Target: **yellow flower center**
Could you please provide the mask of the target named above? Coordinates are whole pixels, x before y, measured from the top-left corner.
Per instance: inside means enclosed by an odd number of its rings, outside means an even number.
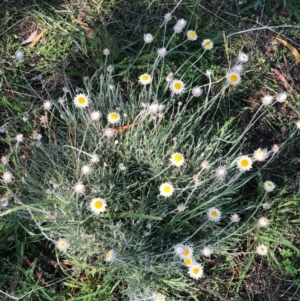
[[[240,163],[243,168],[244,166],[244,168],[249,166],[249,160],[245,159],[242,159]]]
[[[234,74],[231,74],[229,78],[230,82],[236,83],[236,81],[237,83],[239,79],[238,75]]]
[[[190,250],[189,249],[185,249],[183,253],[184,256],[188,256],[190,254]]]
[[[141,78],[143,82],[145,82],[149,80],[149,76],[145,74],[141,76],[143,77]]]
[[[170,193],[171,191],[171,187],[169,186],[165,186],[163,189],[165,193]]]
[[[196,33],[193,31],[192,30],[189,34],[190,38],[195,38],[196,37]]]
[[[61,241],[60,243],[60,247],[65,248],[67,245],[68,244],[64,241]]]
[[[209,41],[207,41],[204,43],[204,47],[208,47],[207,48],[211,46],[211,42]]]
[[[218,212],[216,210],[212,210],[214,211],[211,211],[211,216],[215,218],[219,217],[218,216]]]
[[[112,120],[116,120],[118,117],[117,113],[111,113],[110,116],[111,121]]]
[[[189,264],[190,266],[193,262],[191,258],[186,258],[188,259],[184,259],[185,264],[189,266]]]
[[[179,163],[180,162],[182,161],[182,156],[180,154],[176,154],[176,156],[175,154],[173,158],[174,160],[174,161]]]
[[[182,84],[180,82],[176,82],[174,85],[174,89],[177,90],[181,90],[182,88]]]
[[[77,101],[78,101],[78,104],[82,105],[86,103],[86,98],[84,96],[80,96]]]
[[[265,252],[265,248],[263,247],[261,247],[261,252]]]
[[[103,202],[100,200],[98,200],[94,202],[94,208],[97,209],[101,209],[103,206]]]
[[[195,266],[192,270],[195,275],[196,273],[196,275],[200,273],[200,268],[196,267]]]
[[[164,298],[162,296],[158,296],[157,299],[157,301],[164,301]]]
[[[107,259],[111,256],[111,251],[108,251],[105,256],[106,260]]]

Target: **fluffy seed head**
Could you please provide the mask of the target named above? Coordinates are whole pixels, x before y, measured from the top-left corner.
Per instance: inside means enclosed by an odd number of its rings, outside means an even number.
[[[238,223],[240,220],[240,216],[239,215],[235,213],[236,214],[231,215],[231,222],[234,223]]]
[[[180,153],[173,153],[171,156],[170,160],[172,165],[173,165],[177,167],[179,167],[183,165],[185,161],[184,156]]]
[[[255,160],[257,161],[261,161],[261,162],[266,160],[268,158],[269,154],[267,150],[268,149],[264,149],[258,148],[260,149],[255,150],[253,155]]]
[[[7,183],[11,183],[13,179],[13,174],[11,172],[7,171],[5,172],[4,172],[2,176],[3,182],[7,184]]]
[[[196,97],[198,97],[202,95],[203,91],[199,86],[196,86],[192,88],[192,95]]]
[[[102,117],[102,113],[99,111],[93,111],[90,115],[90,119],[93,121],[97,121]]]
[[[279,93],[278,93],[276,97],[276,101],[280,102],[281,103],[285,102],[285,101],[287,98],[287,93],[285,92],[281,92]]]
[[[206,257],[210,257],[213,253],[213,249],[211,247],[207,246],[203,248],[202,251],[202,255]]]
[[[144,34],[144,42],[148,44],[149,43],[151,43],[154,39],[153,35],[148,33],[149,34]]]
[[[85,191],[85,186],[81,183],[83,182],[79,182],[75,184],[74,189],[77,194],[83,194]]]
[[[64,238],[59,238],[56,243],[56,247],[57,247],[59,251],[63,252],[67,251],[67,250],[70,246],[69,241]]]

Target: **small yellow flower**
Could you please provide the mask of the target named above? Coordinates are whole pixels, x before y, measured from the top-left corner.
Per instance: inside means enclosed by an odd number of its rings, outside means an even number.
[[[265,245],[261,244],[259,245],[258,245],[256,250],[259,255],[263,256],[267,255],[268,251],[268,249]]]

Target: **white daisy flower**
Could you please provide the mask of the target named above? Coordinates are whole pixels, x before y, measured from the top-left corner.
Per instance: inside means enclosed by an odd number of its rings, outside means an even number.
[[[203,267],[201,264],[196,263],[189,267],[189,268],[188,272],[190,277],[197,280],[201,278],[202,277],[204,272]]]
[[[105,261],[108,262],[113,262],[115,260],[116,256],[115,251],[113,249],[109,250],[107,253],[106,251],[105,257]]]
[[[144,34],[144,42],[148,44],[149,43],[151,43],[154,39],[153,35],[148,33],[149,34]]]
[[[14,178],[12,173],[8,171],[4,172],[2,176],[3,182],[7,184],[12,182],[13,178]]]
[[[93,213],[97,215],[106,211],[106,208],[107,204],[105,200],[101,198],[95,198],[91,200],[90,204],[90,208]]]
[[[213,249],[211,247],[207,246],[203,248],[202,251],[202,255],[206,257],[210,257],[213,253]]]
[[[107,115],[107,119],[109,123],[114,124],[119,122],[121,118],[119,113],[115,112],[112,112]]]
[[[189,267],[196,263],[193,258],[189,257],[190,258],[186,258],[183,260],[185,265],[188,267]]]
[[[171,91],[175,94],[181,94],[184,90],[185,85],[183,81],[181,80],[175,79],[174,78],[170,84],[170,87]]]
[[[151,83],[152,79],[150,75],[146,73],[143,74],[139,76],[139,81],[142,85],[146,85],[150,83]]]
[[[210,50],[212,49],[214,44],[213,43],[210,39],[204,39],[202,43],[202,47],[206,50]]]
[[[209,208],[209,209],[207,213],[209,220],[210,220],[214,222],[219,222],[221,218],[221,214],[222,215],[219,209],[214,207],[213,207]]]
[[[244,63],[248,62],[249,58],[248,55],[242,52],[241,51],[238,55],[238,62],[243,63]]]
[[[264,149],[258,148],[260,149],[255,150],[253,155],[255,160],[260,162],[264,161],[268,158],[269,154],[267,150],[268,149]]]
[[[182,259],[189,258],[193,256],[193,248],[188,245],[184,245],[184,247],[183,251],[180,255],[180,256]]]
[[[266,192],[270,192],[274,191],[274,190],[276,186],[272,181],[265,181],[263,185]]]
[[[84,108],[88,106],[89,105],[89,101],[88,97],[84,94],[77,94],[74,99],[73,102],[75,106],[75,107],[80,108]]]
[[[257,253],[258,254],[262,256],[263,256],[267,255],[268,251],[268,248],[263,244],[259,244],[261,245],[258,245],[256,249]]]
[[[248,157],[250,156],[242,156],[237,159],[237,166],[240,171],[247,171],[251,169],[252,167],[252,160]]]
[[[159,188],[160,194],[161,196],[168,197],[172,195],[174,191],[174,188],[172,184],[167,182],[162,184],[161,184]]]
[[[234,86],[238,85],[241,81],[241,78],[240,73],[232,71],[230,72],[226,75],[226,79],[228,83],[229,84],[233,86]]]
[[[155,301],[165,301],[165,296],[159,293],[154,293],[152,297],[152,300]]]
[[[187,36],[188,40],[194,41],[197,40],[198,37],[196,32],[192,30],[190,30],[187,32]]]
[[[273,96],[269,95],[265,95],[267,96],[262,97],[262,104],[266,106],[271,105],[273,101]]]

